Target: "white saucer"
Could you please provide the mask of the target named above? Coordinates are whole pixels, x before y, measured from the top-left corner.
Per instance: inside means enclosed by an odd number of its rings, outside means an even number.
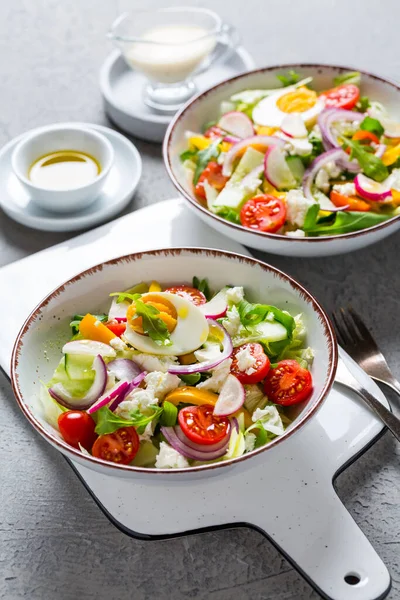
[[[72,125],[90,129],[103,133],[112,144],[115,152],[115,162],[106,180],[104,187],[95,202],[83,210],[64,214],[49,212],[36,205],[17,179],[11,168],[11,157],[13,149],[25,134],[13,139],[0,150],[0,206],[9,217],[26,226],[36,229],[47,231],[72,231],[95,226],[115,216],[129,203],[139,182],[142,170],[142,163],[140,155],[135,146],[125,137],[109,128],[98,125],[86,123],[67,123]],[[31,131],[38,132],[49,127],[45,126]]]
[[[145,105],[143,101],[143,92],[146,81],[143,75],[133,70],[127,65],[119,51],[115,50],[111,53],[102,66],[100,73],[100,86],[103,97],[105,110],[111,120],[124,131],[139,138],[154,142],[162,142],[166,130],[173,116],[157,113]],[[225,79],[252,69],[256,66],[249,53],[243,48],[239,46],[224,63],[213,65],[210,69],[193,79],[199,92],[216,84]]]

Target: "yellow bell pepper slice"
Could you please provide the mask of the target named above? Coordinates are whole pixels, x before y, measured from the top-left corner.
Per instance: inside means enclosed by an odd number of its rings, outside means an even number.
[[[83,337],[90,340],[102,342],[106,344],[109,344],[111,340],[118,337],[113,333],[102,323],[94,316],[89,313],[88,312],[82,320],[79,325],[79,330]]]
[[[396,162],[396,161],[400,156],[400,143],[395,146],[387,149],[386,150],[382,156],[382,161],[385,166],[389,166]]]
[[[162,290],[162,288],[160,284],[156,281],[152,281],[149,287],[149,292],[161,292]]]
[[[193,405],[203,405],[205,404],[214,406],[218,399],[218,394],[209,391],[187,386],[171,391],[164,399],[176,406],[181,403]]]
[[[256,126],[256,131],[257,135],[261,135],[270,136],[272,135],[276,132],[278,128],[274,127],[266,126]]]
[[[190,146],[195,148],[198,150],[202,150],[206,148],[211,144],[212,140],[203,136],[199,135],[201,136],[193,136],[189,138],[189,144]]]

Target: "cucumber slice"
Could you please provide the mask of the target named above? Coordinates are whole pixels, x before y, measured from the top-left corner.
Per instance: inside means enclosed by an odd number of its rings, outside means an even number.
[[[285,159],[297,183],[301,184],[305,172],[305,168],[303,163],[301,159],[297,156],[289,156]]]
[[[63,357],[60,362],[55,371],[52,378],[48,384],[48,387],[52,387],[55,383],[62,383],[66,390],[72,395],[76,397],[83,397],[87,392],[93,383],[94,373],[90,379],[71,379],[68,375],[66,371],[65,362],[65,357]]]
[[[248,147],[236,168],[230,179],[214,201],[211,210],[215,210],[219,207],[228,207],[238,210],[247,199],[253,196],[260,183],[260,179],[254,178],[254,184],[253,189],[251,186],[247,187],[242,186],[242,182],[245,176],[249,174],[254,169],[263,163],[264,158],[264,154],[251,147]]]
[[[65,371],[68,377],[73,380],[89,380],[93,381],[94,377],[94,372],[92,368],[94,357],[87,355],[81,355],[65,354]]]
[[[135,466],[142,467],[154,467],[155,463],[159,450],[149,441],[145,441],[140,444],[140,447],[136,455],[131,464]]]

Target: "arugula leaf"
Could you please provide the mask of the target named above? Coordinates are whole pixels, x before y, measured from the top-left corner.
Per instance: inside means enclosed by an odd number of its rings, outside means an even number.
[[[118,296],[117,301],[117,303],[120,303],[128,299],[132,301],[136,301],[141,298],[141,294],[137,293],[133,294],[126,292],[116,292],[114,293],[110,293],[109,296],[111,297]]]
[[[197,289],[202,292],[205,296],[207,300],[210,300],[212,296],[208,283],[208,279],[204,279],[200,280],[198,277],[194,276],[192,282],[193,287]]]
[[[220,152],[219,147],[220,142],[222,141],[222,136],[221,138],[217,138],[206,148],[198,152],[197,157],[198,158],[196,168],[193,179],[193,184],[196,185],[197,184],[201,174],[212,159],[218,157]]]
[[[287,74],[288,75],[278,75],[276,76],[278,80],[282,83],[284,87],[296,84],[300,79],[300,75],[293,70],[289,70]]]
[[[160,423],[167,427],[172,427],[176,425],[177,419],[178,411],[177,407],[173,404],[165,400],[163,403],[163,412],[160,418]]]
[[[383,163],[381,159],[373,154],[370,147],[368,152],[367,147],[354,140],[346,139],[343,145],[342,145],[344,149],[350,148],[351,152],[350,159],[355,158],[358,162],[365,175],[379,182],[381,182],[388,177],[389,173],[388,169]]]
[[[142,317],[142,324],[144,333],[148,335],[158,346],[168,346],[172,345],[169,332],[166,325],[158,316],[160,312],[156,307],[146,304],[140,299],[135,299],[136,315]]]
[[[195,385],[200,382],[201,378],[201,374],[199,373],[193,373],[191,374],[183,375],[179,375],[180,378],[185,384],[190,385]]]
[[[240,219],[239,215],[236,210],[230,207],[225,206],[221,206],[223,207],[218,208],[216,212],[218,215],[227,220],[231,222],[236,224],[240,224]]]
[[[79,333],[79,325],[85,315],[74,315],[71,322],[70,321],[70,326],[72,330],[72,335],[75,335]],[[103,322],[107,322],[108,320],[108,315],[102,314],[98,315],[93,315],[98,321]]]
[[[368,97],[366,96],[361,96],[359,100],[356,105],[356,109],[360,112],[365,112],[370,106],[370,102]]]
[[[267,316],[272,313],[275,320],[282,324],[287,330],[289,341],[292,337],[293,331],[295,327],[295,322],[293,317],[289,314],[271,305],[253,304],[243,299],[237,306],[241,323],[246,329],[249,327],[253,327],[266,320]]]
[[[347,72],[337,76],[333,80],[334,85],[337,86],[345,84],[353,84],[359,86],[361,82],[361,73],[359,72],[354,71],[352,72]]]
[[[317,221],[318,216],[320,209],[320,205],[317,203],[311,205],[308,209],[305,217],[304,224],[303,228],[305,231],[313,228],[315,225]]]
[[[113,412],[106,406],[105,406],[91,414],[96,423],[95,432],[99,435],[103,435],[112,433],[123,427],[127,427],[136,426],[138,433],[142,433],[147,424],[162,413],[163,409],[164,408],[152,405],[151,407],[154,411],[153,415],[147,416],[144,415],[137,409],[131,413],[131,417],[129,420],[120,417]]]
[[[374,134],[378,137],[382,136],[384,132],[384,129],[380,122],[376,119],[369,116],[366,116],[362,122],[360,124],[360,129],[366,131],[370,132]]]
[[[306,232],[312,235],[328,235],[348,233],[371,227],[392,218],[393,215],[388,214],[388,215],[366,212],[339,211],[341,212],[337,212],[333,222],[327,222],[320,219],[319,222],[307,230],[303,227]]]
[[[190,159],[196,156],[198,152],[197,150],[193,149],[194,150],[189,149],[187,150],[186,150],[180,154],[180,158],[181,162],[185,162],[185,161]]]

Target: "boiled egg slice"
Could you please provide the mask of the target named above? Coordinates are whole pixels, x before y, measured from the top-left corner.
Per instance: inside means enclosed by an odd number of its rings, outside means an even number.
[[[167,292],[157,292],[158,297],[163,297],[171,303],[175,308],[177,316],[177,323],[170,335],[171,344],[167,346],[162,346],[157,343],[147,335],[139,333],[132,328],[128,321],[123,339],[136,349],[142,352],[156,355],[173,356],[178,356],[192,352],[200,347],[207,339],[209,332],[209,326],[207,321],[201,310],[190,301],[178,295]],[[142,294],[142,301],[149,295],[155,295],[154,294]]]
[[[252,114],[253,121],[259,126],[281,127],[284,120],[287,115],[293,113],[298,113],[301,117],[305,125],[312,125],[316,120],[321,111],[324,109],[324,99],[318,98],[317,93],[303,86],[296,89],[285,88],[261,100],[254,108]]]

